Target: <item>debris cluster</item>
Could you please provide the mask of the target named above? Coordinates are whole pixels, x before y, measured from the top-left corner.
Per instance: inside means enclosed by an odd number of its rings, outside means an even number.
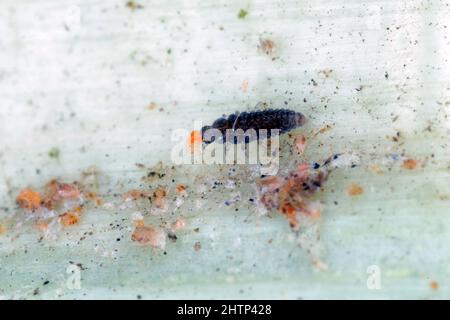
[[[278,58],[278,47],[274,41],[268,38],[261,38],[259,41],[258,49],[265,55],[272,59],[273,60],[277,58]]]
[[[196,174],[192,172],[186,173],[193,176],[189,179],[174,179],[175,175],[180,176],[179,170],[174,167],[163,166],[160,162],[155,167],[147,168],[142,164],[135,164],[138,168],[146,171],[138,188],[114,194],[117,200],[104,204],[102,207],[121,210],[128,209],[134,210],[131,229],[124,227],[129,233],[126,237],[136,244],[150,247],[156,250],[165,250],[168,240],[175,242],[182,230],[186,229],[187,222],[186,217],[189,211],[194,212],[199,209],[205,210],[204,204],[211,202],[210,210],[216,205],[232,208],[237,212],[244,205],[249,212],[276,211],[282,214],[287,220],[291,229],[295,231],[300,245],[308,251],[314,264],[324,270],[324,266],[315,251],[319,237],[319,220],[321,216],[322,204],[314,197],[323,187],[333,169],[341,167],[355,167],[360,159],[352,154],[336,154],[329,158],[321,165],[315,162],[307,163],[302,160],[307,146],[307,138],[303,135],[296,135],[292,132],[286,137],[293,138],[290,151],[295,164],[288,163],[279,175],[260,176],[260,166],[220,166],[215,174],[202,170]],[[97,195],[96,170],[84,172],[79,181],[69,183],[56,179],[51,180],[41,189],[25,188],[17,194],[16,202],[26,219],[34,221],[35,225],[46,235],[53,234],[52,230],[78,225],[89,203],[99,206],[103,204],[102,198]],[[282,132],[292,131],[303,124],[305,116],[286,110],[274,110],[270,109],[263,112],[241,113],[218,119],[211,127],[221,128],[254,128],[265,127],[270,123],[282,129]],[[202,130],[190,135],[187,140],[187,147],[193,149],[197,145],[202,145]],[[363,189],[355,184],[348,188],[349,195],[358,195],[363,193]],[[193,248],[197,253],[202,247],[201,242],[195,242]],[[0,228],[0,233],[6,233],[6,228]],[[119,224],[111,224],[111,228],[117,228]],[[200,228],[192,228],[192,232],[198,232]],[[228,195],[225,202],[223,194]],[[181,212],[176,211],[184,205]],[[295,122],[284,121],[288,118]],[[330,129],[325,127],[321,132]],[[306,228],[312,224],[314,228]]]
[[[291,228],[297,231],[300,227],[299,219],[301,216],[313,218],[319,218],[321,206],[320,202],[311,200],[311,198],[322,186],[327,179],[328,175],[328,171],[324,170],[316,170],[308,164],[301,164],[287,176],[271,176],[263,178],[258,183],[261,203],[262,202],[268,210],[276,210],[282,213],[287,219]]]
[[[26,221],[30,220],[35,223],[36,227],[41,231],[48,235],[51,229],[54,230],[58,227],[70,227],[78,224],[85,210],[87,204],[92,203],[96,206],[102,205],[102,200],[92,188],[96,184],[93,180],[92,172],[84,172],[80,180],[69,183],[57,179],[53,179],[48,182],[39,190],[29,187],[22,189],[16,197],[16,202],[21,211]]]

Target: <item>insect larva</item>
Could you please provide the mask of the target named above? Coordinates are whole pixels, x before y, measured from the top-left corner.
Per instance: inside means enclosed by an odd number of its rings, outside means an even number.
[[[245,132],[250,129],[254,129],[256,132],[258,137],[259,130],[263,129],[267,129],[267,136],[270,137],[270,129],[276,129],[280,130],[280,133],[286,133],[304,124],[306,118],[301,113],[286,109],[269,109],[267,110],[262,110],[250,112],[235,113],[228,116],[224,116],[214,121],[211,126],[206,126],[202,128],[202,138],[208,129],[219,129],[226,141],[226,131],[229,130],[235,131],[236,130],[241,129]],[[246,136],[245,144],[249,142]],[[235,139],[232,143],[238,143]]]

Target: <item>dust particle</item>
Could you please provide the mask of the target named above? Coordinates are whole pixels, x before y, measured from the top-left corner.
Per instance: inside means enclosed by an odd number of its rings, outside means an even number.
[[[201,248],[201,243],[199,242],[195,242],[194,246],[193,247],[195,251],[199,251]]]
[[[155,102],[151,102],[147,107],[147,109],[152,111],[153,110],[157,109],[158,107],[158,106]]]
[[[241,87],[242,92],[244,92],[244,93],[248,91],[249,84],[249,80],[245,79],[246,80],[243,80]]]
[[[383,173],[379,165],[375,164],[370,167],[370,168],[373,173],[377,174],[381,174]]]
[[[60,154],[60,150],[56,147],[52,147],[48,153],[48,156],[51,158],[55,159],[59,159]]]
[[[243,9],[239,9],[241,10],[239,11],[237,17],[240,19],[244,19],[248,14],[249,13],[245,10]]]
[[[140,4],[136,2],[131,0],[126,3],[126,7],[132,10],[141,9],[143,9],[143,6]]]

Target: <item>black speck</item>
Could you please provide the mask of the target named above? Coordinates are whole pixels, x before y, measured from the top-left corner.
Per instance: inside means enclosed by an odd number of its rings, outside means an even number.
[[[170,232],[168,234],[168,238],[174,242],[178,241],[177,240],[177,237],[174,233]]]

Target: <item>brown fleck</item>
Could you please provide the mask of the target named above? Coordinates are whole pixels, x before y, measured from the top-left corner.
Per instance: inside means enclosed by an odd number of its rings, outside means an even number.
[[[313,134],[313,137],[318,136],[316,135],[322,134],[330,130],[332,127],[332,126],[328,124],[326,125],[317,131],[317,132]]]
[[[134,10],[139,9],[143,9],[143,6],[140,4],[132,0],[131,0],[127,2],[126,5],[129,9]]]
[[[201,248],[201,243],[197,241],[197,243],[196,241],[193,247],[195,251],[199,251]]]
[[[158,189],[154,191],[153,195],[155,206],[160,209],[161,209],[165,208],[166,204],[166,197],[167,193],[165,188],[158,188]]]
[[[153,110],[157,109],[158,107],[158,106],[155,102],[151,102],[147,107],[147,109],[152,111]]]
[[[177,192],[184,194],[186,191],[186,187],[182,184],[180,184],[176,186]]]
[[[319,71],[319,74],[322,74],[326,77],[324,78],[329,78],[332,73],[333,73],[333,69],[326,69]]]
[[[273,40],[267,39],[260,39],[259,47],[262,52],[273,59],[275,58],[277,50],[277,46]]]
[[[87,199],[91,201],[98,207],[102,205],[103,204],[103,200],[94,192],[87,192],[85,195]]]
[[[411,170],[415,169],[417,167],[418,161],[413,159],[407,159],[403,161],[402,168],[406,169]]]

